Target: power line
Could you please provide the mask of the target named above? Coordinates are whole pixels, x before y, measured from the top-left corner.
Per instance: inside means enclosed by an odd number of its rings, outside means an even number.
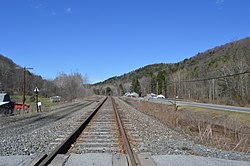
[[[200,79],[190,80],[179,80],[182,82],[195,82],[206,81],[216,79],[224,78],[236,76],[250,73],[249,71],[244,71],[246,72],[237,73],[228,75],[222,76],[213,77]]]
[[[224,78],[231,77],[239,75],[247,74],[250,73],[249,71],[245,71],[245,72],[238,73],[222,76],[212,77],[200,79],[190,80],[180,80],[180,82],[195,82],[206,81],[216,79]],[[171,82],[168,84],[172,84],[175,82]]]

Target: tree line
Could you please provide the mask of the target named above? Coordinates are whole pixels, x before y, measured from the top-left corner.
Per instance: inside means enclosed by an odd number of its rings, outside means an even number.
[[[49,97],[57,95],[62,97],[66,100],[71,100],[88,95],[91,93],[86,86],[88,80],[87,76],[83,76],[78,72],[73,72],[69,74],[66,74],[62,72],[58,74],[56,78],[52,80],[47,80],[30,72],[29,70],[25,70],[26,82],[26,95],[33,96],[35,87],[38,87],[40,91],[40,95],[45,97]],[[24,75],[24,68],[17,65],[10,59],[0,54],[0,92],[6,92],[12,95],[23,95]]]
[[[151,65],[135,71],[131,73],[125,74],[122,78],[109,79],[110,84],[99,84],[94,86],[95,92],[102,88],[103,92],[98,94],[105,94],[105,87],[110,87],[114,95],[122,95],[127,92],[136,92],[142,96],[143,96],[149,93],[161,94],[169,98],[174,98],[174,79],[176,82],[177,96],[182,99],[195,100],[206,102],[221,103],[235,105],[249,105],[250,103],[250,46],[250,38],[243,41],[232,42],[223,46],[214,48],[203,53],[199,53],[194,57],[187,59],[175,64],[157,64],[155,67]],[[128,81],[124,80],[128,78]]]

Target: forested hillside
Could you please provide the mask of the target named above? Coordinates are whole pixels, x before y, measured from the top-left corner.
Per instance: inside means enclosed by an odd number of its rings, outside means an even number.
[[[165,63],[149,65],[118,77],[113,77],[103,82],[92,85],[93,91],[97,94],[105,94],[107,88],[110,88],[114,95],[122,95],[126,92],[135,90],[134,88],[138,89],[137,92],[143,95],[150,92],[158,94],[162,94],[169,98],[173,98],[174,86],[174,79],[176,79],[177,85],[177,94],[179,98],[204,101],[204,102],[211,101],[215,103],[221,103],[241,105],[245,105],[250,104],[250,38],[246,38],[241,40],[232,42],[227,44],[210,49],[202,53],[199,53],[193,57],[174,64],[167,64]],[[135,86],[135,82],[139,82]]]
[[[89,91],[83,85],[87,83],[87,78],[82,76],[80,73],[76,72],[70,73],[72,74],[59,73],[57,77],[53,80],[47,80],[30,72],[29,70],[25,70],[26,80],[26,95],[33,96],[35,87],[38,87],[40,90],[40,95],[46,97],[55,96],[53,95],[58,95],[62,96],[65,100],[70,100],[87,95],[89,95]],[[3,91],[8,93],[11,95],[23,95],[24,79],[24,68],[17,65],[10,59],[0,54],[0,92]]]
[[[17,65],[10,59],[1,55],[0,56],[0,85],[1,91],[3,91],[7,92],[11,94],[22,94],[23,89],[24,75],[24,68],[21,67]],[[53,95],[53,90],[55,87],[52,82],[43,79],[41,78],[43,77],[32,74],[30,71],[26,70],[26,90],[28,95],[33,95],[33,91],[35,87],[38,87],[44,90],[41,91],[41,95],[48,96]]]
[[[164,63],[148,65],[139,69],[120,76],[110,78],[103,82],[98,83],[91,86],[92,91],[96,94],[105,94],[122,95],[126,92],[135,91],[142,95],[149,93],[162,94],[169,98],[173,98],[174,94],[174,80],[176,80],[177,90],[178,97],[183,99],[196,100],[207,102],[222,103],[237,105],[250,105],[250,38],[246,38],[241,40],[232,42],[227,44],[210,49],[202,53],[199,53],[193,57],[174,64],[168,64]],[[26,70],[26,93],[32,96],[35,86],[42,90],[40,95],[47,96],[60,95],[69,100],[91,94],[86,87],[87,79],[77,72],[69,74],[61,73],[53,80],[45,80],[40,76],[35,75]],[[4,91],[13,94],[17,94],[21,95],[23,91],[23,83],[24,73],[23,68],[17,65],[9,58],[0,55],[0,91]]]

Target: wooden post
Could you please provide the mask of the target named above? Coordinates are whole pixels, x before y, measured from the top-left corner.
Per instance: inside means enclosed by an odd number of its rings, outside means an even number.
[[[213,95],[212,99],[214,102],[215,98],[215,79],[212,80],[213,86]]]
[[[26,99],[25,95],[26,91],[26,71],[29,69],[34,69],[32,68],[24,67],[23,70],[23,79],[24,77],[23,84],[23,97],[22,102],[23,112],[24,114],[24,107]]]
[[[24,114],[24,112],[25,99],[26,101],[25,96],[26,91],[25,93],[26,89],[26,67],[24,67],[23,70],[23,95],[22,104],[23,112]]]
[[[38,93],[35,94],[36,98],[36,104],[37,112],[39,112],[38,103]]]
[[[177,111],[176,100],[176,79],[174,77],[174,111],[176,112]]]
[[[38,104],[38,98],[39,90],[36,86],[34,90],[34,91],[36,98],[36,102],[37,112],[39,112],[39,110],[38,107],[39,109]]]

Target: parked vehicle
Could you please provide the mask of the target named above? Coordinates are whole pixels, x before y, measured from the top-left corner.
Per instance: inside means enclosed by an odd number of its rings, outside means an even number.
[[[160,99],[165,99],[165,96],[163,95],[157,95],[157,97],[155,98]]]
[[[0,114],[6,114],[4,115],[10,114],[8,115],[13,115],[13,111],[15,106],[15,102],[12,102],[10,99],[10,98],[9,94],[5,93],[0,93]]]

